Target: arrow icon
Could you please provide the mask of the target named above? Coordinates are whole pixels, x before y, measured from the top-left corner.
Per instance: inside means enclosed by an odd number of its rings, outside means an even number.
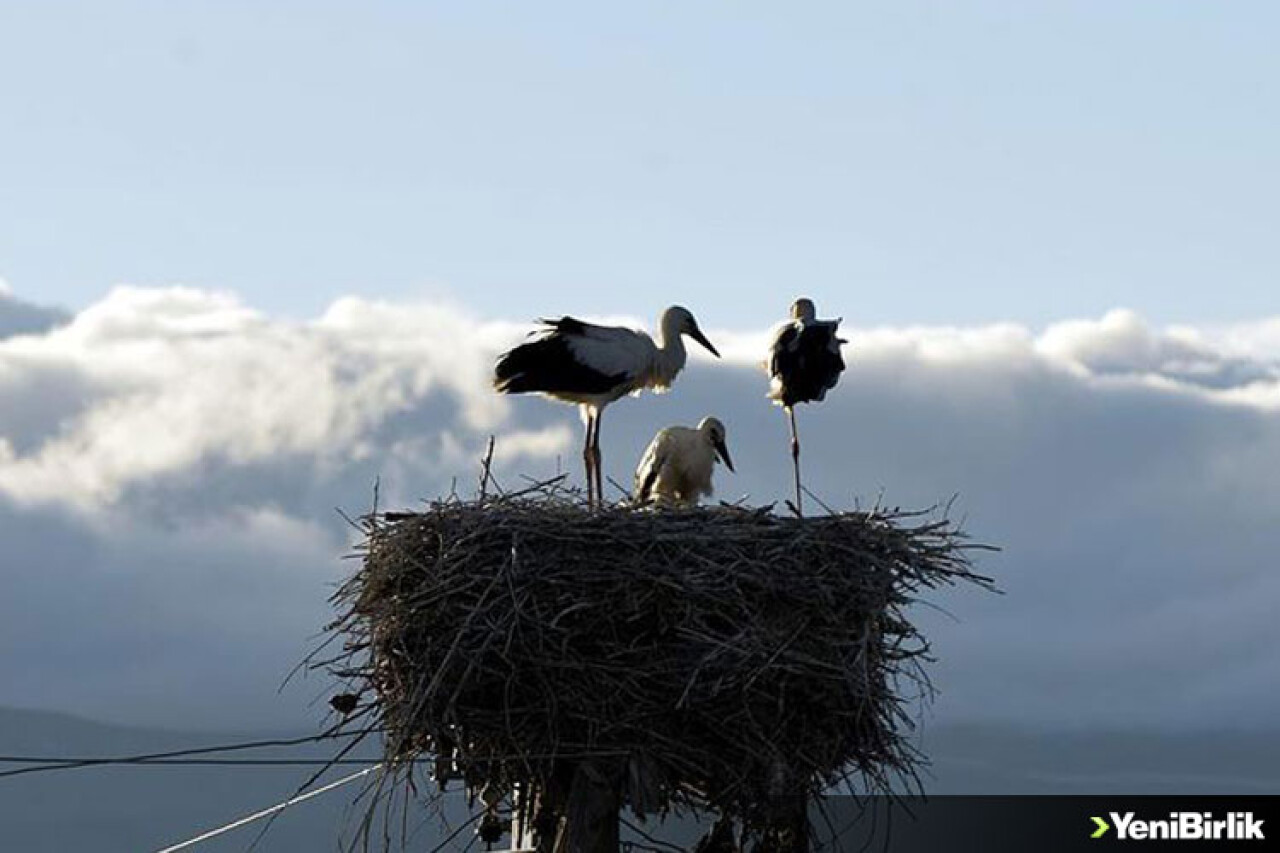
[[[1101,838],[1110,828],[1109,824],[1103,819],[1094,815],[1091,819],[1096,824],[1097,828],[1090,837],[1093,839]]]

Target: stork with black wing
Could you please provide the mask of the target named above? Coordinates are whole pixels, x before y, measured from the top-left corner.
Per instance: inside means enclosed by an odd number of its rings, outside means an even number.
[[[766,366],[771,380],[768,396],[783,408],[788,417],[791,434],[791,449],[794,471],[795,499],[794,508],[797,514],[802,514],[801,482],[799,462],[800,448],[794,410],[795,404],[822,401],[829,390],[835,387],[845,366],[840,346],[847,342],[838,336],[839,319],[825,320],[817,318],[814,303],[807,297],[795,301],[791,307],[791,319],[778,327],[773,334]]]

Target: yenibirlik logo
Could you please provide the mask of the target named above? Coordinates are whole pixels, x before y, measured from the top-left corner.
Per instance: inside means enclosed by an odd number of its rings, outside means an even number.
[[[1212,812],[1171,812],[1168,819],[1148,820],[1137,818],[1134,812],[1108,812],[1111,823],[1097,815],[1091,818],[1096,828],[1090,837],[1096,839],[1107,837],[1114,824],[1114,839],[1139,841],[1148,840],[1265,840],[1262,819],[1253,817],[1253,812],[1230,812],[1223,818],[1215,818]]]

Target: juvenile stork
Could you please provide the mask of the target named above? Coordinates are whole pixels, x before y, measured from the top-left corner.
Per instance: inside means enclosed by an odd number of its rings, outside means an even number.
[[[657,342],[646,333],[623,327],[593,325],[567,316],[557,320],[541,320],[544,326],[533,340],[504,353],[497,361],[493,383],[498,393],[536,393],[579,406],[585,426],[584,459],[587,480],[589,505],[599,506],[603,492],[599,430],[603,408],[626,394],[638,394],[643,388],[661,392],[669,388],[685,364],[687,356],[682,336],[686,334],[719,358],[719,353],[701,332],[693,315],[682,306],[668,307],[659,318]]]
[[[822,401],[829,390],[835,387],[845,366],[840,347],[846,342],[837,335],[840,319],[817,320],[814,303],[809,298],[799,298],[791,305],[791,319],[778,327],[774,332],[766,365],[771,381],[768,397],[785,409],[790,425],[795,492],[795,509],[798,514],[802,512],[800,469],[799,464],[800,448],[794,412],[795,403]]]
[[[709,496],[713,493],[712,476],[715,461],[722,461],[730,471],[735,470],[727,447],[725,426],[715,417],[706,417],[695,428],[673,426],[660,430],[648,446],[635,473],[634,499],[640,505],[655,503],[694,506],[703,495]]]

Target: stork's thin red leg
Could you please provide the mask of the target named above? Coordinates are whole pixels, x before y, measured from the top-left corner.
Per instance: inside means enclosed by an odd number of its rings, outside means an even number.
[[[585,408],[586,425],[585,431],[586,435],[584,444],[583,453],[589,508],[594,506],[594,487],[593,464],[594,457],[592,444],[593,440],[593,428],[595,416],[590,408]]]
[[[600,425],[602,417],[602,410],[597,410],[594,419],[594,431],[592,443],[593,457],[593,467],[595,474],[595,485],[596,509],[603,507],[603,491],[602,454],[600,448]]]
[[[789,406],[786,409],[789,421],[791,436],[791,453],[793,461],[795,497],[795,506],[797,514],[802,514],[801,478],[799,461],[800,453],[800,446],[793,407]]]

